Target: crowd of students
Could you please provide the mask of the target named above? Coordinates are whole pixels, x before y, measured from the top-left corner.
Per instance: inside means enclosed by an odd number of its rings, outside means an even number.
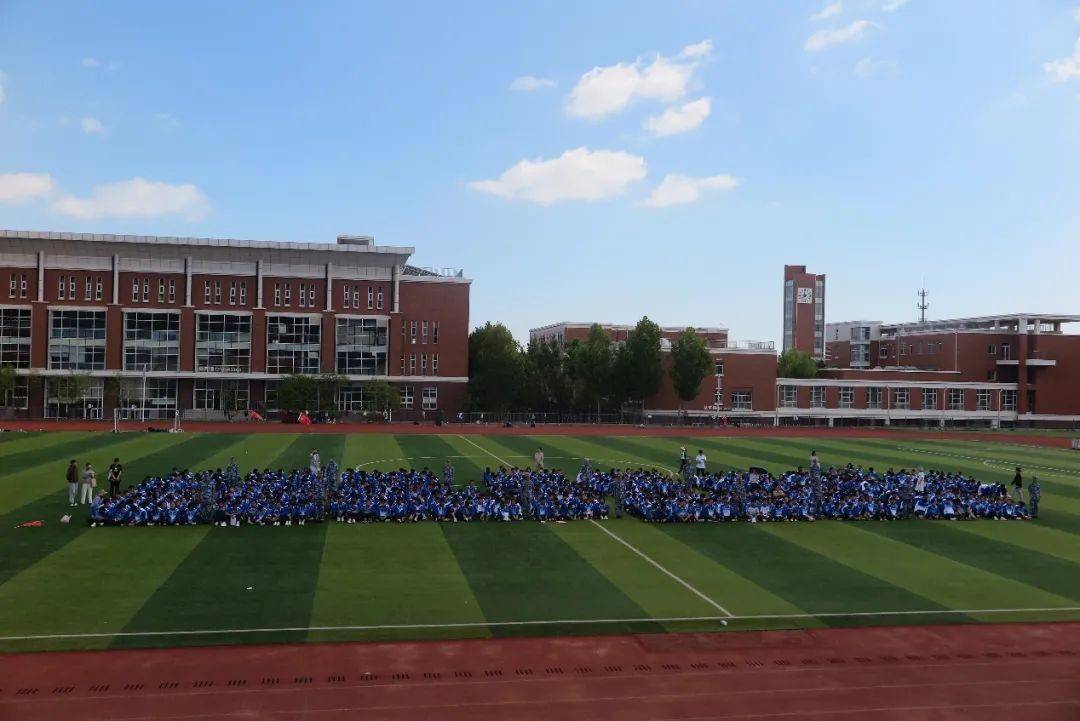
[[[194,471],[174,469],[163,477],[149,477],[120,493],[118,480],[92,499],[90,518],[91,525],[181,525],[210,522],[219,525],[299,525],[328,519],[344,523],[375,522],[567,521],[609,518],[612,504],[620,517],[624,511],[646,521],[665,523],[748,521],[752,523],[780,521],[942,519],[1025,519],[1037,514],[1040,491],[1037,477],[1030,488],[1031,512],[1023,499],[1019,468],[1012,495],[1004,484],[982,482],[957,473],[917,469],[881,472],[851,464],[823,469],[814,453],[808,470],[800,468],[773,476],[763,468],[707,473],[702,452],[691,464],[683,451],[679,474],[647,468],[598,470],[587,459],[575,475],[544,468],[541,454],[532,468],[485,468],[480,481],[456,485],[454,468],[448,461],[440,473],[428,468],[384,471],[359,468],[339,472],[334,461],[324,470],[315,450],[308,468],[291,470],[254,469],[242,477],[234,459],[226,469]],[[117,459],[110,469],[110,480],[119,479],[123,468]]]

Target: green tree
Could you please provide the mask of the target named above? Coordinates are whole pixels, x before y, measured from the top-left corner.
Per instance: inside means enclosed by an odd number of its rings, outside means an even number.
[[[561,344],[554,341],[538,342],[531,341],[523,357],[525,381],[524,392],[522,400],[529,409],[544,412],[556,412],[569,410],[572,400],[572,389],[567,370],[567,355]]]
[[[401,398],[399,390],[393,383],[382,381],[365,381],[363,387],[364,406],[369,410],[380,413],[387,411],[398,410],[401,406]]]
[[[713,370],[714,365],[705,343],[691,327],[681,332],[672,346],[669,372],[676,395],[682,402],[688,402],[697,397],[703,380],[709,372]]]
[[[316,384],[316,401],[314,408],[321,411],[335,411],[337,408],[337,398],[340,391],[348,382],[344,376],[333,373],[326,373],[317,377]]]
[[[319,396],[318,384],[316,378],[310,375],[297,374],[283,377],[279,383],[277,407],[286,414],[293,414],[306,410],[316,410]]]
[[[13,365],[2,365],[0,368],[0,406],[6,407],[11,399],[12,392],[15,388],[19,378]]]
[[[612,339],[609,333],[598,324],[594,324],[589,330],[585,341],[574,345],[570,357],[574,383],[575,406],[581,411],[590,411],[610,404],[615,356]]]
[[[620,348],[616,358],[616,381],[614,389],[616,394],[632,400],[642,401],[658,392],[662,386],[664,374],[661,346],[662,332],[659,326],[647,317],[643,317],[629,334],[626,341]]]
[[[488,323],[474,330],[469,335],[469,374],[467,406],[473,410],[498,412],[509,411],[518,407],[525,376],[521,350],[519,345],[505,325]]]
[[[817,374],[818,366],[816,362],[809,354],[794,348],[790,348],[779,355],[777,369],[777,376],[783,378],[814,378]]]

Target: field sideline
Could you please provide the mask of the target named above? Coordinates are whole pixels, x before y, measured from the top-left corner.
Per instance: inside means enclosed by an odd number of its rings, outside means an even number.
[[[663,631],[697,631],[979,621],[1080,620],[1080,454],[1064,450],[968,439],[754,437],[492,435],[145,434],[53,432],[0,435],[0,650],[9,651],[312,641],[434,639]],[[526,462],[538,445],[544,448],[549,464],[575,471],[583,456],[602,466],[649,465],[673,468],[679,444],[706,450],[712,469],[761,465],[778,472],[805,463],[813,447],[827,464],[852,462],[883,468],[922,464],[1007,482],[1016,463],[1043,479],[1042,518],[1032,522],[843,522],[662,526],[626,519],[595,523],[315,525],[292,527],[90,529],[82,523],[58,524],[67,507],[63,472],[69,458],[92,461],[101,472],[116,455],[127,465],[127,482],[176,466],[222,467],[235,455],[241,466],[304,466],[310,447],[354,467],[440,466],[450,457],[461,483],[478,477],[484,466]],[[44,519],[40,529],[16,528],[17,523]]]

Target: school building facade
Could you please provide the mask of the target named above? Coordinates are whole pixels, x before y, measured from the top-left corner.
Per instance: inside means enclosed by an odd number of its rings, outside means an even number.
[[[134,404],[151,417],[170,418],[179,409],[187,417],[215,418],[224,415],[225,407],[274,409],[279,380],[289,374],[336,374],[345,379],[335,403],[342,412],[359,412],[364,406],[364,381],[387,381],[398,387],[405,410],[429,416],[457,413],[464,401],[467,378],[470,281],[459,271],[421,269],[408,263],[413,247],[377,246],[371,236],[339,236],[335,244],[22,231],[0,231],[0,365],[13,365],[19,378],[3,404],[6,412],[25,417],[111,418],[114,407]],[[79,399],[60,391],[65,376],[89,377]]]

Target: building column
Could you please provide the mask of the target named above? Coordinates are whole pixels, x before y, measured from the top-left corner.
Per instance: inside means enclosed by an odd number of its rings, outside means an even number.
[[[264,280],[263,261],[260,259],[256,261],[256,308],[260,309],[264,308]]]
[[[192,303],[192,259],[190,256],[185,258],[185,306],[191,307]]]
[[[333,294],[332,277],[333,279],[332,263],[328,262],[325,265],[325,312],[333,312],[332,302]]]
[[[118,254],[114,254],[112,260],[112,298],[111,302],[114,306],[119,304],[120,262],[120,257]]]
[[[45,251],[38,251],[37,258],[37,302],[44,302],[45,262]]]
[[[391,289],[392,295],[392,303],[391,305],[393,313],[399,313],[400,291],[400,270],[399,266],[395,265],[392,268],[392,285]]]
[[[1021,317],[1018,324],[1017,375],[1017,413],[1022,414],[1030,413],[1032,409],[1028,408],[1028,371],[1026,363],[1029,351],[1029,339],[1027,331],[1027,318]]]

